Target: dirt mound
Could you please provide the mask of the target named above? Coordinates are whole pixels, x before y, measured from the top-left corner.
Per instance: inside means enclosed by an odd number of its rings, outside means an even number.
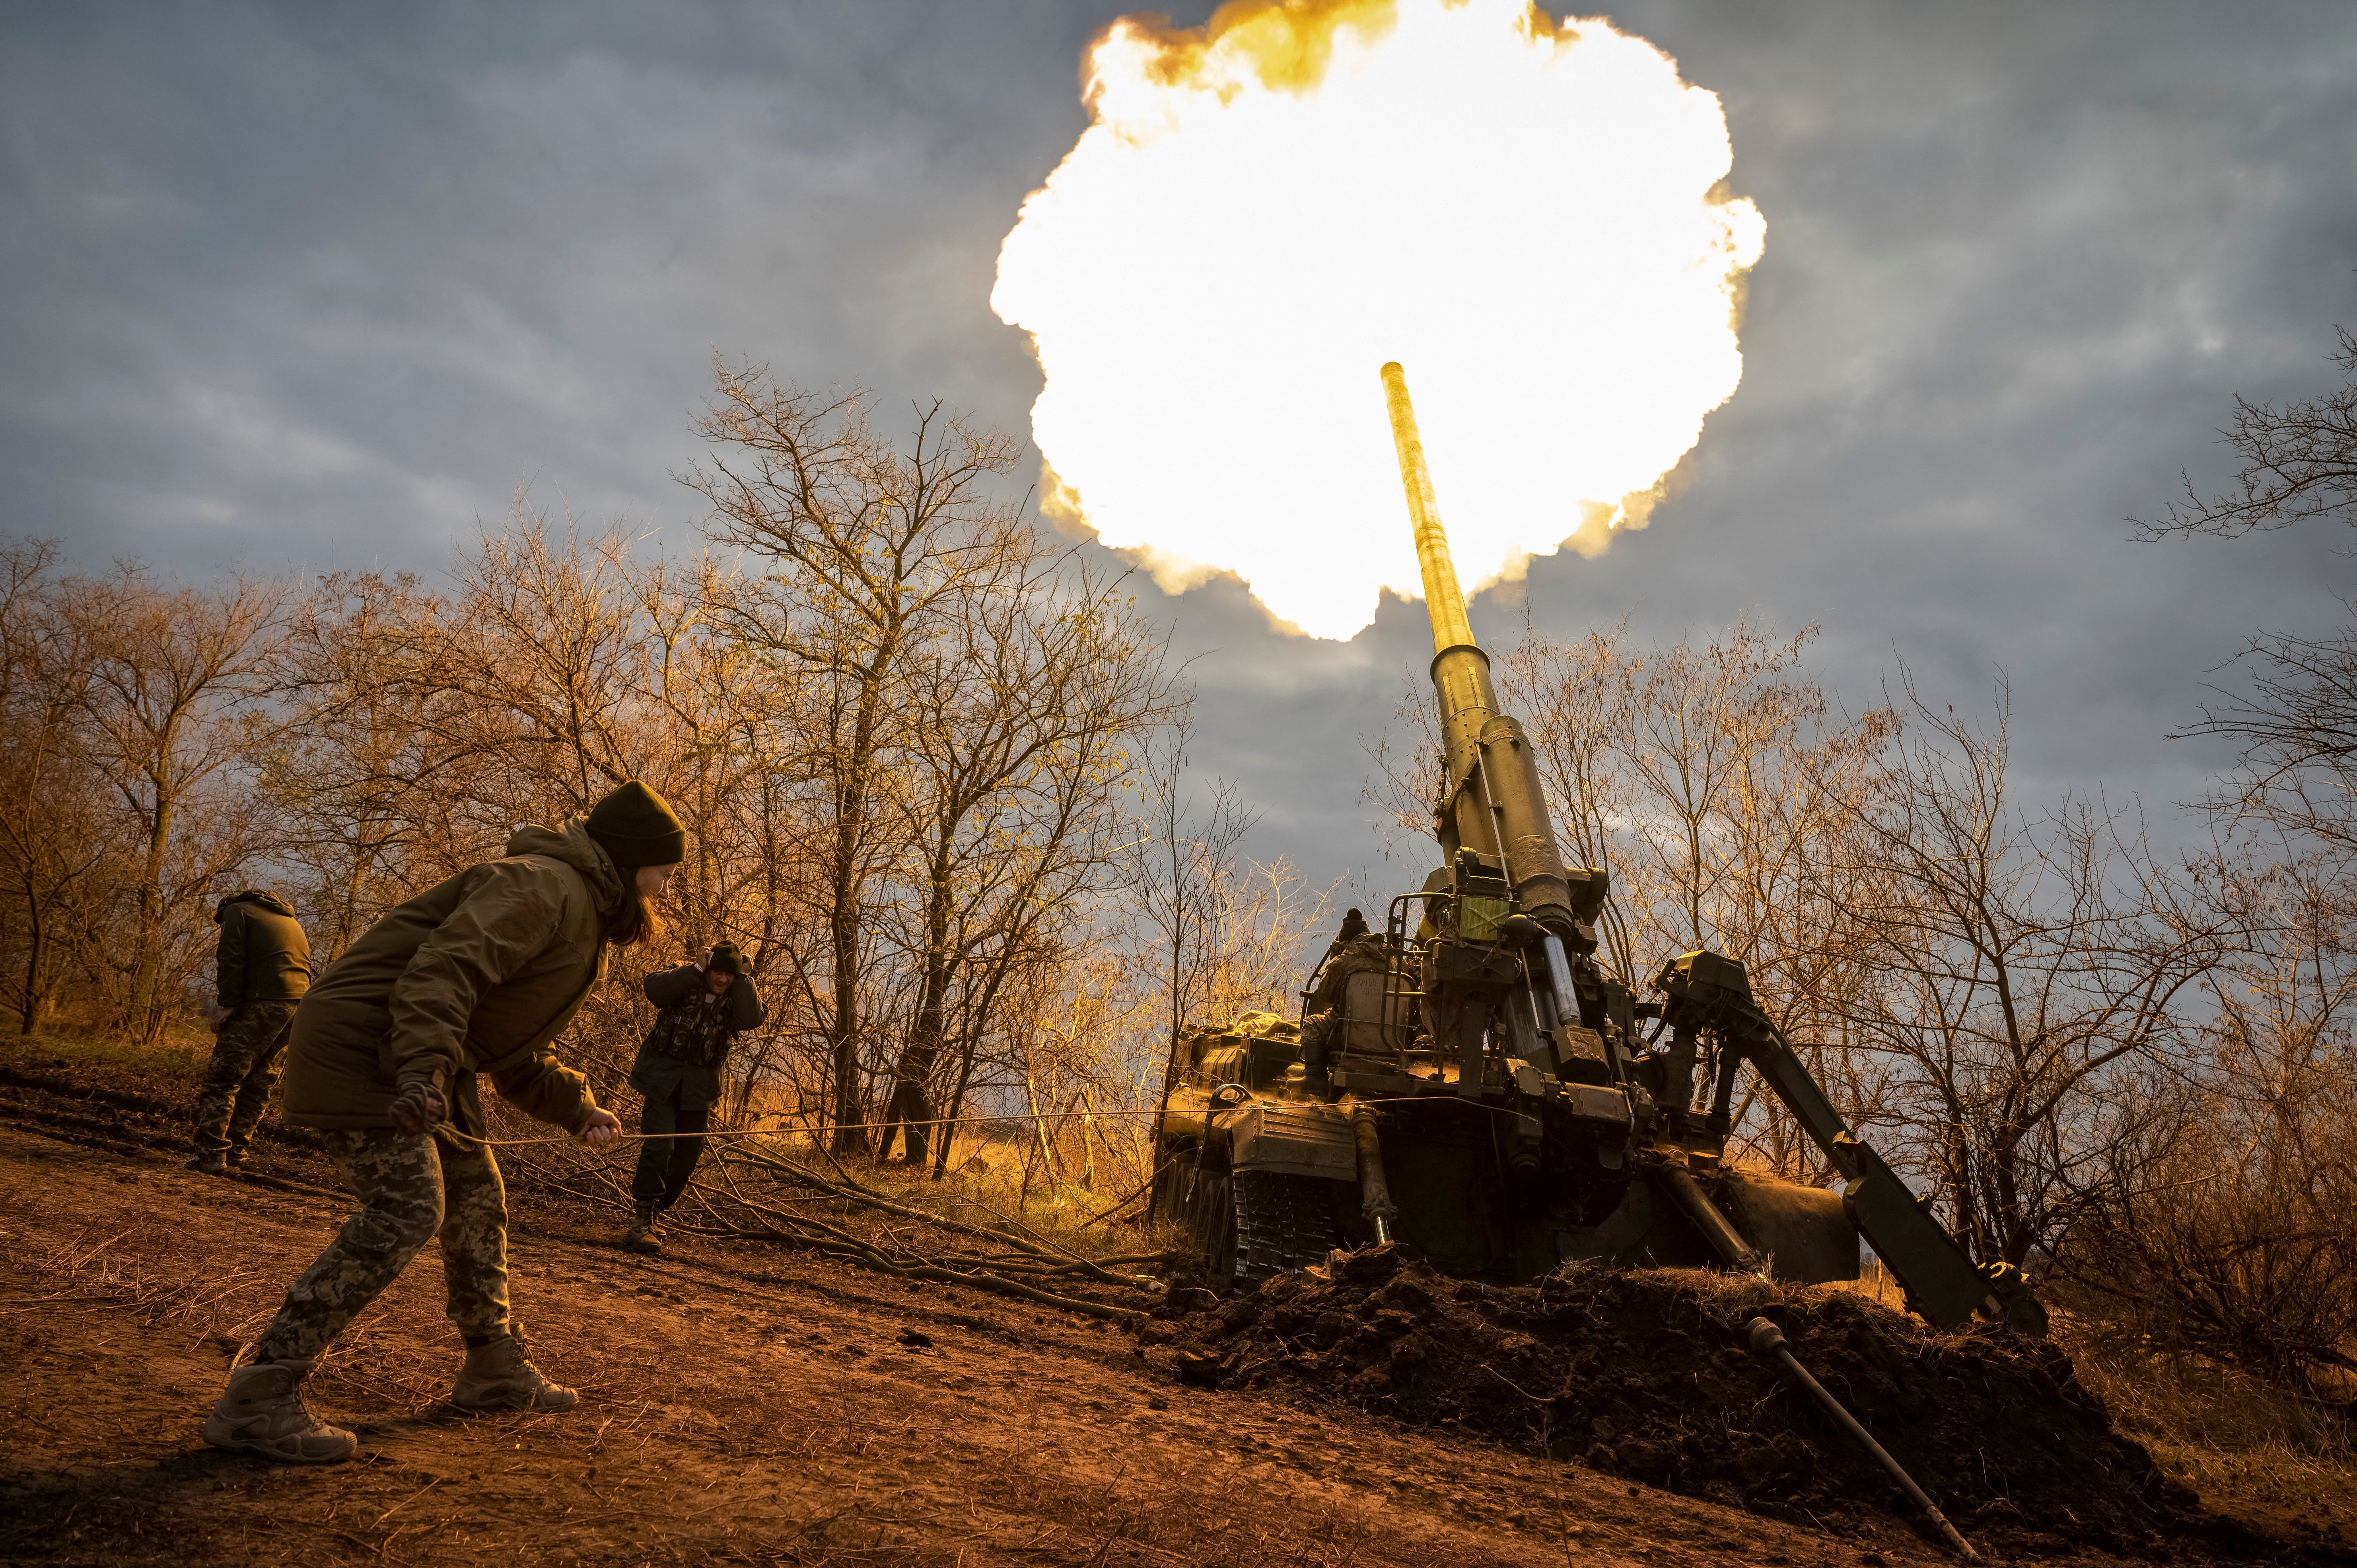
[[[1147,1326],[1146,1338],[1168,1342],[1182,1380],[1210,1386],[1288,1385],[1409,1423],[1459,1428],[1673,1491],[1803,1521],[1871,1509],[1914,1520],[1905,1496],[1803,1392],[1743,1348],[1742,1329],[1757,1315],[1780,1323],[1802,1363],[1843,1402],[1967,1533],[2132,1549],[2149,1547],[2193,1505],[2136,1444],[2118,1435],[2059,1347],[1992,1329],[1943,1333],[1845,1290],[1785,1286],[1691,1271],[1626,1273],[1574,1265],[1532,1285],[1508,1288],[1446,1278],[1393,1249],[1376,1248],[1338,1261],[1333,1278],[1284,1277],[1225,1301],[1200,1291],[1175,1292],[1170,1320]]]

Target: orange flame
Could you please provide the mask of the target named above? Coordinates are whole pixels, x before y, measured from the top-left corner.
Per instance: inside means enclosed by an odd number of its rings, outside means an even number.
[[[1394,358],[1408,367],[1441,507],[1463,573],[1475,589],[1567,542],[1594,554],[1615,526],[1642,526],[1661,482],[1740,381],[1737,328],[1744,274],[1760,257],[1765,228],[1756,208],[1726,190],[1732,153],[1717,96],[1682,81],[1674,60],[1600,20],[1555,22],[1523,0],[1233,0],[1198,30],[1135,16],[1116,22],[1090,48],[1083,77],[1092,125],[1023,210],[1002,249],[993,308],[1030,334],[1047,381],[1032,413],[1053,496],[1175,591],[1216,571],[1239,575],[1278,622],[1323,637],[1349,637],[1372,620],[1381,589],[1415,597],[1421,588],[1376,369]]]

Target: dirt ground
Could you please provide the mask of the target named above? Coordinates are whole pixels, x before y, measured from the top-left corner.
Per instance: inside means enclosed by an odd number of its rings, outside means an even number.
[[[584,1396],[565,1416],[459,1417],[442,1402],[457,1358],[432,1248],[353,1329],[312,1380],[314,1404],[361,1433],[361,1455],[341,1466],[286,1468],[207,1449],[198,1430],[235,1352],[350,1210],[323,1159],[296,1142],[265,1141],[253,1179],[205,1178],[177,1169],[178,1130],[166,1106],[98,1075],[21,1069],[0,1072],[0,1351],[14,1370],[0,1396],[0,1560],[11,1563],[1281,1563],[1876,1564],[1949,1561],[1898,1521],[1821,1532],[1508,1450],[1496,1443],[1292,1402],[1279,1391],[1205,1391],[1157,1372],[1121,1328],[947,1286],[910,1284],[784,1251],[684,1239],[651,1261],[616,1251],[608,1216],[521,1192],[514,1202],[513,1300],[536,1360]],[[2357,1562],[2316,1538],[2253,1537],[2222,1523],[2160,1547],[2165,1561]],[[2142,1562],[2086,1551],[2074,1563]]]

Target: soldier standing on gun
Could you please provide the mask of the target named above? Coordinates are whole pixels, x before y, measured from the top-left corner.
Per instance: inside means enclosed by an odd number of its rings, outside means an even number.
[[[217,1004],[209,1015],[218,1037],[200,1086],[193,1120],[192,1151],[183,1168],[216,1176],[244,1163],[254,1130],[266,1109],[297,1004],[312,979],[307,939],[290,905],[268,892],[248,889],[223,898],[212,918],[220,931],[216,967]]]
[[[723,941],[687,963],[646,976],[644,992],[661,1011],[631,1069],[630,1083],[644,1098],[641,1122],[642,1142],[632,1185],[634,1218],[620,1245],[636,1252],[658,1252],[657,1219],[683,1195],[703,1151],[711,1109],[721,1096],[723,1066],[734,1036],[759,1026],[767,1015],[749,975],[744,975],[736,948]]]
[[[288,1288],[283,1307],[254,1345],[252,1363],[235,1369],[204,1431],[210,1444],[294,1462],[339,1461],[356,1447],[352,1433],[319,1423],[304,1405],[300,1384],[328,1343],[439,1234],[451,1317],[468,1347],[451,1398],[462,1409],[569,1410],[577,1395],[546,1380],[528,1359],[509,1318],[504,1189],[487,1136],[476,1079],[487,1075],[510,1104],[597,1145],[619,1136],[618,1120],[597,1106],[585,1077],[561,1065],[549,1050],[602,972],[605,943],[629,947],[660,929],[652,908],[683,852],[684,830],[661,796],[634,779],[558,832],[525,825],[511,835],[505,856],[473,867],[388,912],[326,970],[296,1015],[285,1101],[287,1122],[322,1129],[346,1182],[362,1205],[317,1262]]]

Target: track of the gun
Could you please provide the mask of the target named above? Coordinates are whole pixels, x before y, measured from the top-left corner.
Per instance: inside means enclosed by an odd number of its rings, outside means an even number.
[[[1323,1183],[1314,1178],[1257,1171],[1238,1172],[1232,1183],[1237,1221],[1235,1277],[1240,1280],[1263,1279],[1322,1262],[1339,1242]]]

